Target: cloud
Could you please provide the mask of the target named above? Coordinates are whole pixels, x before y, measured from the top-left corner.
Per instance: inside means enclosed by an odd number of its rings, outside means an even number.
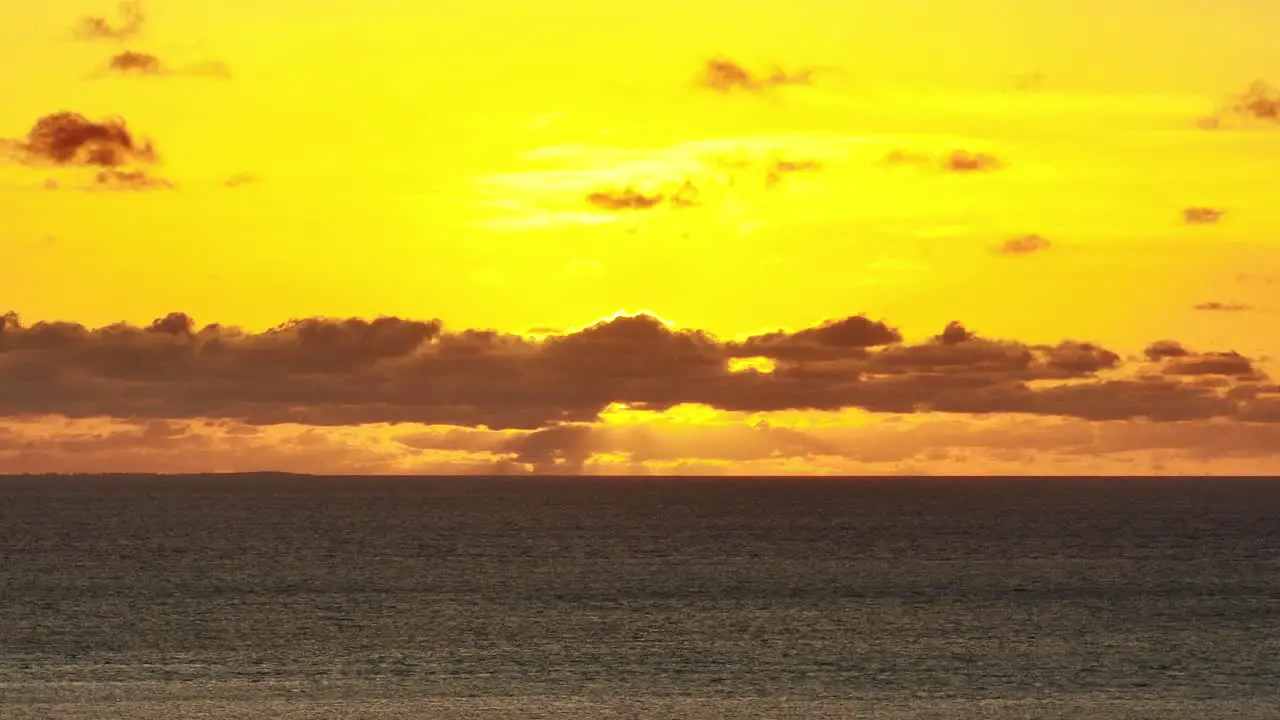
[[[1193,309],[1200,311],[1233,312],[1238,312],[1251,310],[1252,306],[1238,303],[1226,303],[1213,301],[1196,304]]]
[[[650,315],[618,316],[574,332],[534,339],[487,330],[446,330],[440,322],[385,318],[366,320],[304,319],[256,334],[211,324],[199,329],[189,317],[175,312],[144,328],[121,324],[92,329],[70,322],[44,322],[25,327],[14,314],[5,316],[0,334],[0,417],[49,415],[167,420],[214,418],[259,425],[297,423],[321,426],[402,422],[518,430],[594,421],[616,403],[654,412],[682,405],[701,405],[725,411],[753,412],[857,409],[898,415],[924,413],[1019,414],[1110,420],[1145,418],[1162,422],[1219,418],[1265,420],[1280,396],[1251,359],[1234,353],[1201,353],[1171,342],[1152,344],[1141,361],[1123,362],[1118,354],[1089,342],[1067,340],[1050,346],[984,338],[955,323],[933,338],[909,344],[887,323],[856,315],[792,331],[781,330],[736,340],[721,340],[704,331],[677,329]],[[773,359],[772,371],[730,369],[730,360],[755,357]]]
[[[95,186],[104,189],[143,191],[147,190],[168,189],[176,189],[170,181],[160,178],[155,178],[140,170],[122,170],[109,168],[100,171],[96,174],[94,180]]]
[[[1201,118],[1198,125],[1205,129],[1217,129],[1238,124],[1251,125],[1261,124],[1272,125],[1280,124],[1280,91],[1259,78],[1253,82],[1244,92],[1231,98],[1213,115]]]
[[[791,427],[723,412],[694,423],[655,414],[640,413],[625,422],[559,425],[532,431],[499,431],[451,426],[257,427],[223,421],[72,419],[49,417],[0,421],[0,472],[153,472],[186,473],[276,471],[307,473],[485,475],[533,472],[555,474],[843,474],[1144,474],[1172,461],[1182,473],[1255,474],[1280,469],[1280,423],[1168,422],[1094,422],[1022,417],[935,416],[916,420],[850,424],[838,415],[819,415],[815,425]]]
[[[110,58],[105,70],[108,75],[132,75],[156,77],[162,76],[177,77],[200,77],[224,79],[230,77],[230,71],[225,64],[214,61],[193,64],[184,68],[175,69],[164,65],[157,56],[148,53],[126,50]]]
[[[992,155],[980,152],[976,153],[961,150],[957,150],[950,153],[944,161],[944,168],[949,171],[961,173],[989,171],[1000,167],[1000,162]]]
[[[1183,210],[1183,219],[1185,224],[1216,224],[1226,212],[1226,211],[1207,207],[1188,207]]]
[[[260,180],[257,176],[251,173],[238,173],[226,179],[223,183],[224,187],[233,188],[256,183]]]
[[[121,73],[133,73],[157,75],[163,72],[159,58],[154,55],[126,50],[112,57],[108,65],[109,70]]]
[[[152,142],[135,137],[122,119],[113,118],[93,122],[79,113],[63,111],[41,117],[30,130],[25,140],[14,140],[7,143],[11,151],[19,160],[29,163],[49,163],[65,166],[73,165],[112,168],[133,164],[152,164],[159,160]]]
[[[704,65],[700,81],[703,87],[722,93],[728,93],[733,91],[760,92],[771,88],[789,86],[806,86],[812,84],[814,75],[818,72],[818,68],[805,68],[795,71],[787,71],[776,67],[769,75],[757,75],[740,64],[726,58],[711,58]]]
[[[609,188],[588,193],[584,198],[587,203],[598,209],[612,211],[649,210],[665,205],[680,208],[693,206],[699,204],[699,190],[691,180],[686,180],[673,190],[646,193],[631,186],[620,188]]]
[[[999,159],[989,153],[954,150],[936,162],[937,167],[944,172],[962,173],[985,172],[999,169],[1003,166]],[[905,165],[924,167],[936,164],[935,160],[927,154],[901,150],[893,150],[886,154],[880,163],[889,167]]]
[[[713,156],[704,160],[714,173],[722,173],[719,177],[686,178],[678,183],[668,183],[663,188],[650,191],[643,190],[634,185],[619,187],[609,187],[593,191],[584,196],[585,202],[598,209],[612,212],[623,211],[651,210],[663,207],[686,208],[706,203],[705,185],[733,186],[740,177],[749,173],[754,177],[758,177],[766,189],[776,189],[785,177],[795,174],[817,172],[824,168],[823,162],[811,159],[790,159],[773,156],[765,158],[754,158],[742,153],[737,154]]]
[[[774,188],[781,182],[783,178],[791,174],[815,172],[824,168],[823,164],[815,160],[790,160],[775,158],[768,163],[765,172],[765,187]]]
[[[140,2],[120,2],[118,10],[120,20],[116,24],[104,16],[90,16],[82,19],[76,29],[76,38],[83,40],[124,40],[136,36],[142,29],[147,18]]]
[[[1017,256],[1032,254],[1048,250],[1051,246],[1050,240],[1036,234],[1027,234],[1008,239],[1000,246],[999,250],[1001,254]]]

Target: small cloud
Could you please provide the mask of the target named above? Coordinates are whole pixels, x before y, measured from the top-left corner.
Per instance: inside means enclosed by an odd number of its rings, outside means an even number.
[[[117,167],[132,163],[153,164],[158,159],[152,142],[136,138],[120,118],[111,118],[95,122],[77,113],[63,111],[40,118],[29,132],[26,139],[8,143],[22,161],[40,161],[61,165]]]
[[[930,157],[925,154],[901,150],[893,150],[886,154],[881,163],[890,166],[905,165],[926,165],[931,162]]]
[[[997,169],[1000,164],[996,157],[986,153],[971,153],[966,151],[959,150],[951,152],[944,162],[944,168],[949,171],[962,173],[987,171]]]
[[[714,58],[706,61],[701,78],[701,85],[706,88],[725,93],[737,90],[752,92],[758,92],[774,87],[811,85],[816,68],[806,68],[795,71],[787,71],[776,67],[768,76],[758,76],[740,64],[725,58]]]
[[[1225,211],[1207,207],[1190,207],[1183,210],[1183,215],[1184,223],[1189,224],[1216,224],[1225,213]]]
[[[125,40],[138,34],[144,26],[146,18],[141,3],[126,1],[119,5],[118,12],[120,19],[116,24],[104,16],[92,16],[83,18],[77,27],[76,34],[78,40]]]
[[[1170,358],[1178,358],[1185,357],[1191,354],[1186,348],[1176,341],[1170,340],[1158,340],[1148,345],[1144,352],[1147,359],[1154,362]]]
[[[134,73],[150,75],[162,74],[163,70],[159,58],[150,54],[126,50],[111,59],[108,66],[109,71],[121,73]]]
[[[1037,234],[1027,234],[1008,239],[1000,246],[1000,253],[1007,255],[1026,255],[1044,251],[1050,248],[1051,244],[1049,240]]]
[[[110,168],[99,171],[96,175],[94,181],[95,186],[102,189],[142,191],[164,189],[175,189],[174,185],[170,182],[161,178],[155,178],[150,176],[142,170],[123,170]]]
[[[945,172],[964,173],[997,170],[1002,164],[993,154],[955,150],[939,161],[940,169]],[[909,165],[919,167],[934,165],[934,159],[928,154],[899,150],[893,150],[885,155],[880,164],[887,166]]]
[[[1251,310],[1252,306],[1238,303],[1227,303],[1213,301],[1200,303],[1194,306],[1193,309],[1200,311],[1233,312],[1238,312]]]
[[[1198,125],[1204,129],[1217,129],[1228,125],[1242,122],[1248,124],[1261,122],[1267,124],[1280,124],[1280,91],[1260,79],[1254,81],[1244,92],[1232,98],[1213,115],[1198,119]]]
[[[812,159],[786,159],[773,155],[763,158],[751,154],[742,148],[734,152],[722,153],[708,157],[707,161],[709,165],[727,176],[729,184],[735,184],[736,180],[744,174],[762,172],[765,188],[773,189],[788,175],[821,171],[825,166],[822,162]]]
[[[184,68],[174,69],[165,66],[157,56],[147,53],[126,50],[112,57],[104,71],[109,75],[119,75],[203,77],[208,78],[225,79],[230,77],[230,72],[226,65],[220,62],[210,61],[192,64]]]
[[[692,181],[686,179],[674,192],[668,193],[660,192],[646,193],[630,186],[619,189],[608,189],[589,193],[585,198],[588,203],[599,209],[613,211],[648,210],[666,204],[676,207],[690,207],[698,204],[699,191]]]
[[[778,185],[785,176],[796,173],[813,172],[823,169],[823,164],[815,160],[786,160],[774,158],[766,168],[765,181],[766,187],[772,188]]]
[[[249,173],[239,173],[230,177],[223,182],[223,186],[230,188],[239,187],[244,185],[256,183],[260,180],[256,175]]]

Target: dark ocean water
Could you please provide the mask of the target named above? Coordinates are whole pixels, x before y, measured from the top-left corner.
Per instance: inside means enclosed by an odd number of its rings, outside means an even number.
[[[1280,718],[1280,481],[1219,479],[994,479],[767,480],[199,477],[0,478],[0,718],[815,718]]]

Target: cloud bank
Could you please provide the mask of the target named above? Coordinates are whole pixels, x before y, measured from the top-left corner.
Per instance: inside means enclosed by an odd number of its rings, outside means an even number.
[[[656,412],[688,403],[737,412],[858,409],[882,414],[951,413],[980,414],[1013,413],[1098,420],[1147,419],[1159,422],[1221,418],[1269,423],[1280,421],[1280,391],[1250,358],[1231,352],[1198,352],[1171,340],[1151,344],[1142,359],[1126,362],[1117,353],[1088,342],[1068,340],[1050,346],[983,338],[955,322],[934,338],[912,343],[884,322],[856,315],[793,331],[782,330],[724,341],[704,331],[677,329],[650,315],[618,316],[575,332],[534,339],[482,329],[447,330],[441,322],[384,317],[373,320],[309,318],[255,334],[213,324],[199,328],[186,314],[172,313],[143,328],[122,324],[92,329],[68,321],[23,325],[15,314],[5,315],[0,333],[0,418],[40,415],[158,419],[217,418],[258,425],[297,423],[320,426],[407,422],[525,430],[597,419],[614,403]],[[731,368],[731,360],[767,358],[773,371]]]

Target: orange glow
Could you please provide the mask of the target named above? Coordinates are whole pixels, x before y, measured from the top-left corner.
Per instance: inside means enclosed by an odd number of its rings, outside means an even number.
[[[1277,467],[1270,434],[1280,312],[1279,96],[1253,79],[1280,68],[1279,9],[1258,3],[1234,13],[1203,0],[1153,4],[1137,0],[939,0],[924,8],[889,0],[768,4],[659,0],[640,11],[618,2],[379,2],[359,10],[298,0],[230,0],[210,6],[161,0],[118,8],[113,0],[55,0],[0,8],[0,143],[0,288],[25,329],[41,321],[145,326],[172,311],[256,333],[295,317],[442,319],[445,333],[492,329],[529,345],[507,359],[521,363],[558,339],[627,318],[656,318],[649,340],[679,336],[660,352],[628,335],[615,355],[583,365],[615,383],[603,410],[575,406],[547,426],[594,428],[554,472],[1014,472],[1018,467],[1246,472]],[[823,407],[828,391],[796,390],[815,376],[837,390],[881,376],[840,339],[773,355],[724,349],[747,338],[802,331],[860,314],[887,322],[914,348],[958,320],[982,338],[1038,347],[1074,340],[1114,351],[1121,363],[1082,377],[1000,378],[1031,391],[1162,372],[1140,364],[1152,341],[1174,339],[1205,363],[1230,363],[1229,350],[1249,358],[1248,373],[1203,376],[1222,396],[1196,402],[1251,401],[1250,409],[1168,419],[1157,431],[1109,426],[1122,418],[1033,414],[1045,438],[1026,442],[1026,416],[978,412],[944,392],[917,407]],[[420,417],[419,440],[440,435],[429,451],[399,442],[394,417],[232,436],[195,420],[190,433],[272,463],[303,463],[309,471],[538,471],[503,443],[531,428],[450,433]],[[52,404],[36,414],[0,397],[0,416],[19,438],[89,437],[82,423],[125,423],[130,417],[65,419]],[[609,375],[676,367],[703,343],[722,353],[671,387],[637,389]],[[105,464],[188,467],[120,428],[117,446],[94,448]],[[262,449],[293,432],[331,448],[329,466]],[[856,460],[850,444],[883,431],[908,455]],[[0,470],[40,468],[38,458],[0,436]],[[773,384],[753,404],[716,394],[758,376]],[[1182,422],[1238,422],[1238,435],[1178,430]],[[1118,440],[1102,449],[1074,435],[1092,422]],[[963,434],[937,429],[960,418],[987,440],[975,450]],[[745,452],[769,427],[780,456]],[[548,388],[568,399],[593,390],[582,368],[579,388]],[[946,371],[930,367],[911,381],[937,381]],[[950,442],[941,449],[899,435]]]

